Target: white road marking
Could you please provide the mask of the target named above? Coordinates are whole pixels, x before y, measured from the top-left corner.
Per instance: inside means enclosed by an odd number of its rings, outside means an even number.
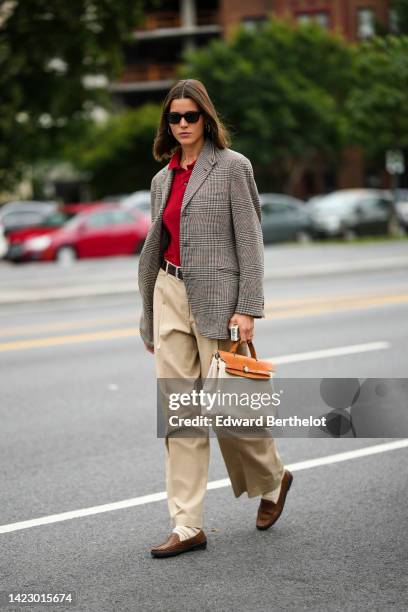
[[[162,501],[166,499],[166,492],[161,492],[102,505],[75,510],[24,521],[17,522],[0,526],[0,534],[13,532],[30,528],[98,514]],[[399,439],[391,442],[383,443],[354,450],[306,460],[285,466],[293,472],[332,464],[353,459],[405,448],[408,448],[408,439]],[[230,479],[222,479],[208,483],[207,489],[211,490],[230,486]]]
[[[391,344],[385,341],[379,341],[362,344],[350,345],[306,352],[296,353],[266,358],[267,361],[271,361],[275,364],[279,364],[292,363],[300,361],[305,361],[329,357],[371,351],[381,350],[390,348]]]

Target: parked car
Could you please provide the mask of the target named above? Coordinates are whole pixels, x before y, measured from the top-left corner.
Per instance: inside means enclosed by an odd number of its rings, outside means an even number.
[[[283,194],[267,193],[269,194],[260,194],[260,199],[262,210],[262,227],[264,243],[294,240],[301,242],[310,241],[313,237],[313,226],[308,212],[305,203],[290,196]]]
[[[57,202],[39,201],[17,201],[4,204],[0,209],[0,223],[3,227],[6,235],[12,231],[27,227],[31,227],[39,225],[52,213],[58,210],[59,206]]]
[[[408,189],[398,189],[396,192],[395,202],[396,210],[397,215],[400,226],[403,232],[408,233]]]
[[[132,210],[137,209],[150,216],[151,206],[151,199],[149,190],[140,190],[135,192],[124,198],[120,201],[120,205],[126,210]]]
[[[61,211],[71,215],[80,213],[89,209],[95,209],[96,206],[103,205],[112,204],[116,205],[117,202],[109,200],[95,200],[97,201],[92,201],[69,203],[61,204],[60,209]]]
[[[46,232],[11,245],[7,254],[8,259],[15,262],[37,260],[45,261],[56,260],[66,263],[70,262],[77,258],[89,258],[122,255],[129,255],[139,253],[142,247],[150,226],[150,220],[142,213],[138,211],[128,212],[115,205],[96,205],[76,215],[64,225],[52,232]]]
[[[5,257],[6,254],[8,249],[8,240],[5,236],[4,227],[0,224],[0,259],[4,257]]]
[[[326,195],[324,194],[321,194],[313,196],[306,201],[307,206],[309,206],[316,203],[318,201],[323,197]]]
[[[101,202],[104,203],[114,203],[116,204],[121,202],[130,195],[127,193],[125,194],[115,194],[107,195],[101,198]]]
[[[320,237],[342,237],[350,239],[356,236],[367,235],[398,234],[399,226],[392,195],[389,191],[373,189],[347,189],[333,192],[306,206],[310,212],[314,228],[315,234]]]
[[[27,240],[36,236],[49,234],[57,230],[74,217],[74,214],[60,211],[49,214],[40,224],[9,232],[7,237],[8,243],[8,250],[14,250],[18,249],[17,245],[22,243]],[[8,252],[5,257],[8,258]]]

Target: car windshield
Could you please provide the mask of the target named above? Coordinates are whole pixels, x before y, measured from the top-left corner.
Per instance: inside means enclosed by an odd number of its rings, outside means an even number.
[[[64,227],[70,229],[76,227],[81,221],[82,220],[86,219],[87,215],[85,215],[78,213],[79,214],[75,214],[69,221],[68,220]]]
[[[124,209],[128,208],[138,207],[146,205],[146,203],[150,205],[150,192],[146,190],[141,190],[130,195],[122,200],[121,201],[121,205]]]
[[[68,215],[64,213],[60,212],[56,212],[46,217],[42,223],[42,225],[49,226],[59,226],[65,223],[66,221],[72,217],[72,215]]]

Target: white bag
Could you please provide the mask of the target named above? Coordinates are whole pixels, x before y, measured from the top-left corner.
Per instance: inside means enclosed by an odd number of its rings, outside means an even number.
[[[208,373],[203,385],[203,400],[201,404],[201,414],[213,416],[229,416],[243,418],[251,418],[270,415],[277,416],[275,391],[272,378],[274,367],[270,362],[258,360],[252,342],[247,342],[251,352],[251,357],[235,353],[240,343],[236,342],[231,345],[231,351],[216,351],[213,355]]]

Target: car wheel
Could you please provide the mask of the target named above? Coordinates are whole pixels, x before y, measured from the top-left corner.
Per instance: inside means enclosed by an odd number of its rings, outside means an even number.
[[[295,238],[297,242],[302,243],[308,243],[312,241],[312,237],[310,233],[304,230],[298,230],[300,231],[296,232]]]
[[[342,233],[343,238],[347,241],[351,241],[355,239],[356,239],[357,235],[356,231],[350,228],[345,228]]]
[[[56,258],[57,262],[63,265],[71,265],[77,258],[77,254],[74,248],[69,246],[64,246],[59,248],[56,254]]]
[[[390,236],[399,237],[397,236],[402,236],[406,233],[403,227],[396,217],[391,217],[388,222],[387,227],[387,234]]]

